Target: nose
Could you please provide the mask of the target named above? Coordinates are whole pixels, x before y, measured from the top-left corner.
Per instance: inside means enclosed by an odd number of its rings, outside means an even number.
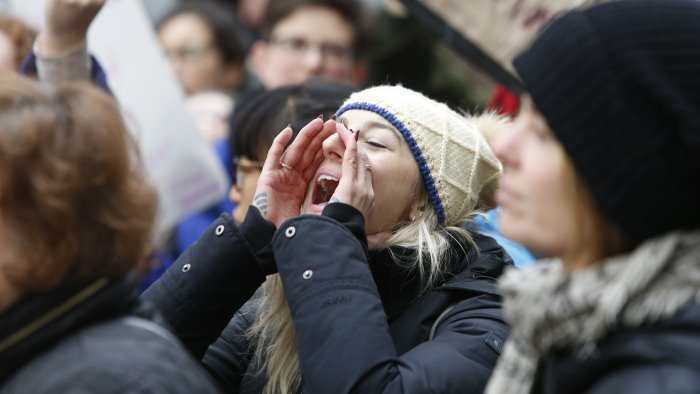
[[[323,66],[324,59],[323,54],[320,47],[316,46],[311,46],[304,55],[304,63],[306,68],[309,73],[316,74],[322,70]]]
[[[322,146],[324,157],[329,160],[338,160],[342,161],[344,150],[345,152],[345,145],[344,143],[338,134],[339,130],[336,130],[336,133],[331,135],[323,142]]]
[[[504,167],[512,167],[518,164],[518,140],[520,123],[516,118],[516,120],[509,129],[505,130],[497,135],[493,144],[493,150],[499,160],[503,163]]]

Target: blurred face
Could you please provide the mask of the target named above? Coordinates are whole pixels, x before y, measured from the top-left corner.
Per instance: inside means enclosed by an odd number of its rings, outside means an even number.
[[[202,91],[235,89],[242,66],[236,65],[225,65],[216,45],[211,30],[203,19],[194,14],[181,14],[172,18],[162,25],[158,33],[161,44],[169,58],[178,80],[184,89],[187,95]]]
[[[338,120],[354,130],[361,130],[358,149],[366,152],[371,168],[372,185],[374,192],[374,208],[365,218],[367,235],[387,231],[400,222],[408,219],[412,209],[411,205],[416,188],[419,183],[419,170],[406,142],[399,132],[381,116],[369,111],[352,110],[347,112]],[[320,214],[327,203],[342,177],[341,169],[345,146],[340,137],[336,133],[323,142],[323,151],[325,159],[310,184],[302,209],[303,213]]]
[[[11,71],[15,71],[15,50],[14,46],[12,42],[8,36],[2,32],[0,32],[0,72]]]
[[[229,118],[233,109],[233,99],[227,94],[220,92],[209,91],[194,94],[189,96],[186,101],[186,105],[189,113],[193,115],[197,128],[206,141],[212,145],[228,137],[229,135]]]
[[[234,183],[230,190],[229,199],[237,205],[232,214],[236,224],[240,225],[245,217],[248,209],[252,203],[255,193],[258,179],[261,173],[262,163],[249,160],[245,155],[236,160],[234,168]]]
[[[354,29],[352,25],[333,10],[320,6],[306,6],[298,9],[277,24],[273,30],[269,42],[257,42],[252,51],[252,59],[256,74],[267,89],[271,89],[285,85],[302,83],[312,77],[319,76],[330,79],[355,83],[355,73],[356,65],[352,51]]]
[[[500,222],[501,229],[506,236],[522,244],[539,254],[547,256],[556,256],[564,259],[580,255],[579,250],[575,250],[577,243],[575,212],[575,197],[566,183],[566,158],[564,149],[555,138],[544,119],[536,110],[530,99],[524,98],[522,108],[511,129],[498,136],[494,144],[494,150],[498,158],[503,162],[504,170],[496,196],[501,207]]]

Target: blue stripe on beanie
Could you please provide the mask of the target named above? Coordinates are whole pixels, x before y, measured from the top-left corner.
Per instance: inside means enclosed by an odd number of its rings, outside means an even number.
[[[336,116],[340,116],[348,110],[363,110],[373,112],[383,117],[400,132],[406,141],[412,154],[418,165],[422,177],[425,183],[435,212],[441,225],[445,223],[445,215],[443,207],[428,166],[423,156],[420,148],[413,138],[410,132],[400,120],[393,114],[384,108],[372,103],[364,102],[353,102],[343,106],[336,112]]]

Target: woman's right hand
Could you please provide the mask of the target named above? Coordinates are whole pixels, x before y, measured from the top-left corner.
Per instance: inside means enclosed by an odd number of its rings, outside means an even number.
[[[256,194],[253,200],[253,206],[257,207],[265,218],[274,223],[277,228],[287,219],[298,216],[310,181],[324,159],[321,147],[324,140],[336,131],[336,120],[329,120],[324,123],[319,117],[306,124],[286,151],[283,149],[292,136],[292,127],[287,127],[275,138],[269,151],[257,184]]]
[[[365,219],[374,208],[374,191],[372,183],[372,179],[371,166],[367,155],[363,149],[359,147],[357,141],[360,135],[360,130],[354,131],[350,131],[341,122],[337,127],[337,133],[343,142],[345,149],[342,160],[342,177],[330,200],[331,203],[336,202],[340,202],[348,204],[354,207],[362,213]]]

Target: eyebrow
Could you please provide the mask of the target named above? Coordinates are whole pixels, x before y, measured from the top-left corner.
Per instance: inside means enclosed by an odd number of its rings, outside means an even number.
[[[389,131],[396,137],[400,144],[404,139],[398,130],[392,126],[381,122],[375,121],[369,121],[364,124],[365,128],[369,129],[373,128],[378,129]]]
[[[398,139],[399,143],[404,140],[403,136],[401,135],[399,131],[392,126],[378,121],[371,120],[364,123],[360,129],[360,130],[369,129],[377,129],[389,131]],[[347,124],[347,119],[341,116],[339,119],[345,123],[342,124]]]

